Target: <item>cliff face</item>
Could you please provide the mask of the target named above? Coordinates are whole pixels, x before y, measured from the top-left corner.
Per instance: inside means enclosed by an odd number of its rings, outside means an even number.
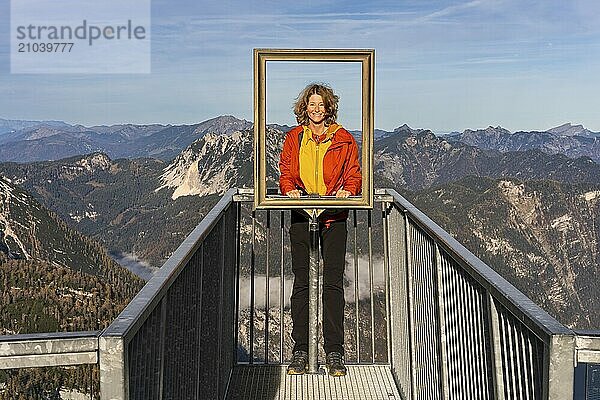
[[[253,185],[253,129],[229,132],[207,134],[190,145],[165,168],[161,176],[162,185],[156,190],[165,189],[172,192],[172,200],[183,196],[198,195],[222,194],[230,187],[249,187]],[[279,129],[268,127],[266,138],[266,157],[268,185],[276,185],[278,174],[278,163],[285,133]]]

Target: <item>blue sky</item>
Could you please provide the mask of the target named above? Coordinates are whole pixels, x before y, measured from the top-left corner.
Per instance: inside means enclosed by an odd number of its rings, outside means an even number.
[[[376,127],[389,130],[406,123],[413,127],[431,129],[437,132],[502,126],[510,130],[543,130],[567,122],[580,123],[593,131],[600,131],[600,2],[593,0],[368,1],[309,1],[297,2],[240,0],[211,2],[205,1],[152,0],[152,72],[148,74],[52,74],[26,75],[10,74],[9,41],[10,4],[8,0],[0,1],[0,118],[21,119],[54,119],[87,125],[122,123],[195,123],[218,115],[229,114],[252,120],[252,48],[259,47],[299,48],[374,48],[376,52]],[[330,82],[345,76],[338,84],[343,93],[341,123],[355,129],[358,120],[354,108],[352,88],[353,71],[315,70],[312,80],[307,72],[292,68],[280,76],[298,75],[310,80]],[[292,123],[291,106],[297,91],[282,88],[272,94],[275,106],[267,117],[272,121]],[[274,76],[271,88],[278,87]]]

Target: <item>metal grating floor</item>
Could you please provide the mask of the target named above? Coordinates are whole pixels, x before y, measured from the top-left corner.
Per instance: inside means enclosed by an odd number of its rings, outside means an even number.
[[[232,373],[227,396],[227,400],[335,400],[401,400],[393,378],[390,367],[386,365],[347,365],[348,373],[345,377],[339,377],[335,378],[325,374],[321,375],[300,375],[290,376],[286,374],[285,366],[273,365],[254,365],[250,366],[236,366]]]

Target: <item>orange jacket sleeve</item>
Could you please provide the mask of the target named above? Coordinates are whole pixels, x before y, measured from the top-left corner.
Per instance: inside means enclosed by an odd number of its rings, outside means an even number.
[[[288,134],[284,142],[282,152],[281,152],[279,165],[280,175],[279,183],[281,194],[285,195],[290,191],[296,189],[293,178],[291,168],[291,161],[292,157],[293,145],[291,142],[292,135]]]
[[[343,174],[343,189],[349,191],[354,195],[360,194],[362,190],[362,176],[359,162],[358,161],[358,147],[356,141],[352,139],[352,143],[350,146],[346,161],[346,167]]]

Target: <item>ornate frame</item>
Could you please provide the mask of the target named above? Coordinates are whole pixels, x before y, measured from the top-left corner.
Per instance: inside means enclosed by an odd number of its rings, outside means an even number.
[[[253,55],[254,59],[254,209],[319,208],[347,208],[362,209],[373,208],[373,144],[374,122],[374,65],[375,51],[371,49],[254,49]],[[362,195],[344,199],[340,199],[330,196],[314,198],[306,197],[295,199],[267,194],[266,177],[266,63],[278,61],[339,62],[361,62],[362,98],[362,160],[361,169],[363,178]]]

